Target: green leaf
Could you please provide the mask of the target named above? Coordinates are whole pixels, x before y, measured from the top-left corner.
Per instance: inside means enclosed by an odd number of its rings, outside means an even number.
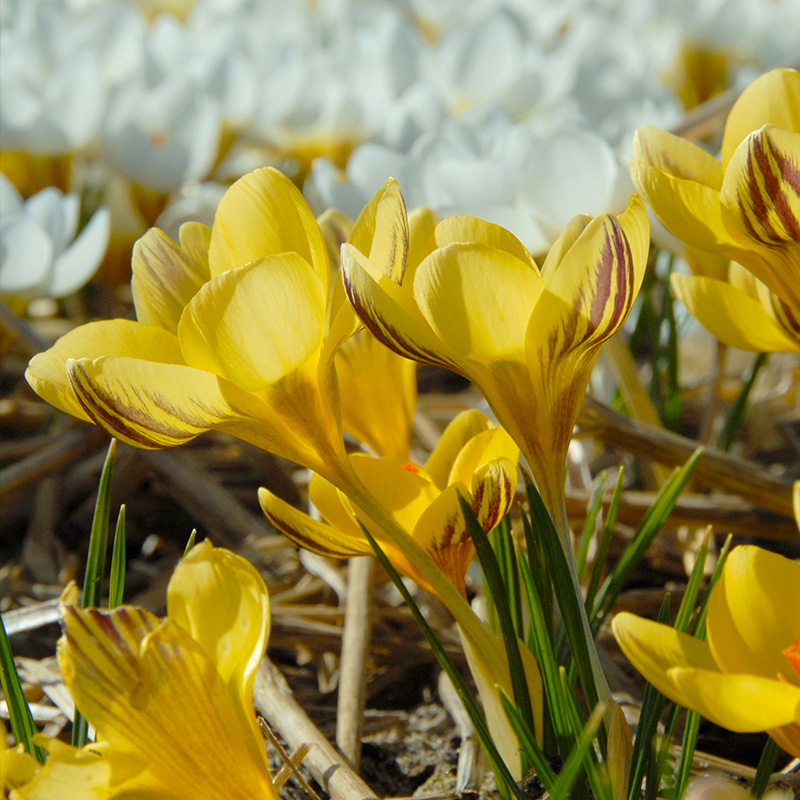
[[[519,649],[519,641],[509,606],[507,593],[496,557],[487,536],[469,504],[459,491],[458,497],[465,520],[487,583],[487,593],[491,594],[499,621],[507,658],[515,702],[530,730],[536,730],[527,679]]]
[[[747,406],[750,394],[760,371],[767,362],[769,357],[768,353],[758,353],[752,361],[743,377],[743,385],[739,394],[729,410],[717,441],[717,448],[727,452],[734,440]]]
[[[126,564],[126,553],[125,549],[126,539],[126,507],[123,503],[120,508],[115,531],[109,580],[109,595],[108,608],[112,609],[122,605],[123,599]]]
[[[681,468],[676,468],[659,492],[653,504],[647,511],[634,536],[600,590],[595,600],[592,616],[592,629],[597,632],[616,599],[639,564],[645,553],[672,511],[682,491],[690,479],[698,460],[702,456],[703,449],[699,447]]]
[[[448,676],[469,717],[479,741],[497,781],[498,787],[504,797],[525,800],[517,784],[495,746],[491,736],[484,716],[471,694],[463,678],[428,623],[397,572],[377,542],[364,525],[359,521],[362,530],[380,562],[390,577],[411,611],[429,643],[439,663]]]
[[[781,749],[774,740],[770,737],[767,741],[762,752],[751,789],[750,795],[758,800],[761,800],[766,790],[771,775],[775,768]]]
[[[603,570],[613,536],[620,501],[624,478],[624,470],[620,467],[613,496],[610,502],[607,516],[602,535],[599,543],[597,555],[594,562],[585,599],[585,606],[591,623],[593,619],[592,611],[598,587],[602,578]]]
[[[92,523],[81,604],[82,608],[96,607],[101,596],[107,548],[110,508],[110,487],[117,441],[113,438],[110,443],[100,479],[96,504]],[[73,722],[72,745],[80,748],[86,744],[88,736],[88,725],[77,708]]]
[[[0,613],[0,682],[7,705],[12,731],[17,744],[22,744],[25,750],[36,758],[39,763],[44,764],[46,759],[46,752],[33,742],[33,738],[38,732],[26,698],[23,691],[10,646],[4,623]]]
[[[188,540],[182,557],[185,558],[191,550],[195,545],[197,530],[193,529]]]
[[[587,517],[581,537],[576,563],[577,572],[579,576],[583,576],[585,568],[590,544],[596,529],[598,516],[601,509],[603,496],[607,475],[606,470],[600,473],[598,484],[591,497],[589,503]]]

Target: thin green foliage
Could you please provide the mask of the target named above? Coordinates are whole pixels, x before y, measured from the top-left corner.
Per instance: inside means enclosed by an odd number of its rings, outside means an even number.
[[[364,525],[359,521],[362,530],[383,567],[387,572],[406,603],[430,645],[439,663],[448,676],[469,717],[479,741],[497,781],[498,789],[503,797],[524,800],[521,791],[495,746],[483,714],[471,694],[463,678],[431,628],[397,572],[377,542]]]
[[[562,617],[566,634],[576,666],[579,678],[589,706],[593,708],[599,703],[588,645],[584,633],[581,604],[582,600],[576,592],[569,564],[550,516],[537,490],[529,476],[523,471],[525,476],[530,518],[530,528],[542,545],[545,562],[552,578],[552,584]],[[601,730],[602,747],[605,748],[604,733]]]
[[[581,733],[575,746],[565,761],[556,786],[550,796],[551,800],[565,800],[569,798],[573,785],[577,779],[584,764],[594,746],[594,741],[603,720],[607,707],[605,703],[601,703],[596,706]]]
[[[598,518],[601,510],[603,497],[607,475],[605,471],[600,474],[598,484],[590,499],[587,516],[580,540],[576,563],[577,574],[582,577],[585,571],[589,548],[592,539],[596,531]]]
[[[126,536],[126,508],[124,503],[120,508],[116,526],[112,552],[112,558],[109,579],[109,593],[108,608],[112,609],[122,605],[124,592],[124,585],[126,565],[126,554],[125,550]]]
[[[762,752],[751,789],[750,795],[757,800],[761,800],[765,792],[771,776],[775,768],[781,749],[774,740],[770,737],[767,741]]]
[[[182,558],[185,558],[191,550],[195,545],[197,530],[193,529],[188,540],[187,541]]]
[[[505,647],[515,702],[527,724],[534,731],[534,719],[527,679],[519,649],[519,641],[513,620],[499,564],[486,534],[468,502],[459,491],[459,500],[487,585],[488,593],[492,595]]]
[[[25,750],[36,758],[42,765],[46,759],[46,752],[38,745],[33,742],[33,738],[38,732],[26,698],[23,691],[1,613],[0,616],[0,682],[6,702],[13,735],[17,744],[22,744]]]
[[[599,543],[597,553],[590,576],[585,599],[585,605],[590,621],[597,591],[603,576],[603,570],[609,550],[615,526],[620,501],[624,478],[624,470],[620,468],[612,498],[610,502],[603,531]]]
[[[743,385],[738,396],[728,411],[717,441],[717,447],[725,451],[729,450],[735,438],[748,403],[749,397],[759,373],[768,360],[770,354],[760,353],[754,357],[743,376]]]
[[[534,769],[539,780],[548,792],[552,792],[555,787],[557,779],[550,765],[544,752],[539,746],[533,733],[522,717],[520,710],[505,693],[501,692],[501,701],[506,715],[516,735],[522,749],[527,759]]]
[[[654,502],[646,513],[635,534],[610,574],[598,592],[590,617],[595,635],[616,599],[635,570],[645,553],[672,511],[682,491],[690,479],[698,460],[704,451],[699,447],[681,468],[676,468],[659,492]]]
[[[639,722],[634,740],[628,789],[628,800],[638,800],[641,794],[641,790],[650,756],[650,748],[657,731],[657,726],[666,702],[666,698],[648,683],[645,690],[641,707]],[[658,617],[658,621],[663,624],[668,624],[670,616],[670,596],[667,592],[662,602]]]
[[[96,607],[101,596],[107,549],[110,509],[110,489],[114,458],[116,450],[116,440],[112,438],[101,474],[91,530],[81,607],[86,608]],[[76,747],[84,747],[88,738],[88,725],[77,708],[73,719],[72,744]]]

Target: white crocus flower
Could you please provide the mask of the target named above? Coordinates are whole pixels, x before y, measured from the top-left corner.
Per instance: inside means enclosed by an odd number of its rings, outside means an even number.
[[[80,201],[76,194],[64,194],[52,187],[46,188],[24,202],[11,183],[0,172],[0,294],[30,298],[43,297],[59,298],[71,294],[79,289],[93,276],[104,256],[109,238],[109,216],[106,208],[98,209],[77,237],[76,233],[79,219]]]
[[[477,125],[467,125],[461,120],[448,119],[437,132],[423,134],[406,150],[368,142],[355,150],[344,173],[322,159],[316,160],[304,191],[317,208],[336,207],[354,218],[374,192],[390,176],[400,181],[408,207],[428,206],[441,215],[467,214],[500,224],[512,231],[534,253],[541,253],[549,247],[574,215],[584,213],[595,215],[605,212],[615,213],[624,209],[630,189],[626,163],[621,163],[607,143],[594,134],[565,122],[550,130],[530,123],[514,123],[498,112]]]
[[[180,74],[166,77],[151,88],[141,80],[120,88],[111,103],[102,131],[102,152],[108,162],[131,180],[150,190],[169,192],[177,188],[186,180],[201,179],[209,173],[217,154],[220,132],[220,119],[217,105]]]

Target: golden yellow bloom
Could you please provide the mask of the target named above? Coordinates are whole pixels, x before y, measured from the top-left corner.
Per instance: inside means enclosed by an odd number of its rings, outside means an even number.
[[[718,725],[739,732],[766,730],[780,746],[796,757],[800,757],[800,564],[755,546],[739,546],[731,552],[709,602],[706,643],[666,626],[627,613],[617,614],[612,623],[613,632],[625,654],[650,683],[671,700],[696,711]]]
[[[745,266],[796,313],[800,313],[800,72],[777,68],[760,77],[743,92],[728,115],[722,145],[721,162],[698,146],[649,125],[638,130],[634,139],[631,175],[637,190],[642,193],[660,221],[686,244],[727,257]]]
[[[509,510],[514,498],[518,449],[505,431],[495,426],[477,410],[460,413],[448,426],[423,468],[399,458],[376,458],[361,454],[350,456],[354,471],[376,500],[430,556],[457,589],[465,595],[465,575],[475,550],[458,499],[459,491],[469,502],[487,533],[496,526]],[[400,572],[432,591],[431,587],[399,546],[386,538],[385,534],[330,483],[315,475],[310,482],[310,498],[326,522],[318,522],[262,488],[258,491],[262,508],[272,524],[301,546],[328,557],[341,558],[373,554],[372,549],[359,525],[359,518],[380,542],[388,557]]]
[[[377,338],[402,355],[457,371],[477,384],[497,417],[518,444],[532,468],[551,512],[563,491],[566,450],[599,347],[623,324],[640,286],[646,264],[649,222],[642,202],[634,195],[622,216],[576,217],[555,243],[540,271],[523,245],[505,228],[470,217],[451,217],[440,222],[434,232],[436,249],[418,265],[391,273],[377,263],[370,253],[351,244],[342,246],[342,266],[347,294],[361,319]],[[399,206],[397,224],[407,229],[404,206]]]
[[[749,272],[736,263],[731,263],[726,279],[697,275],[688,276],[675,274],[671,275],[671,285],[674,293],[687,307],[694,317],[721,342],[745,350],[756,352],[792,352],[800,355],[800,312],[796,312]]]
[[[210,429],[218,428],[336,479],[348,468],[341,433],[341,423],[332,357],[338,345],[353,333],[358,323],[346,302],[332,308],[331,268],[324,238],[303,197],[287,178],[275,170],[263,168],[237,181],[222,198],[212,230],[193,222],[182,227],[180,247],[154,228],[138,242],[133,261],[133,292],[139,321],[116,320],[91,323],[72,331],[31,361],[26,375],[34,390],[50,403],[74,415],[98,424],[120,439],[140,447],[159,448],[183,443]]]
[[[83,715],[98,731],[98,742],[79,752],[87,764],[81,765],[74,750],[69,756],[73,776],[83,768],[94,781],[105,768],[107,793],[96,797],[146,797],[153,800],[205,799],[278,800],[269,774],[267,757],[251,702],[256,669],[265,649],[270,622],[268,594],[259,573],[244,559],[205,541],[193,548],[176,569],[168,588],[168,612],[165,621],[131,605],[108,611],[78,608],[76,588],[72,584],[62,597],[63,635],[58,648],[59,665],[67,685]],[[38,778],[59,789],[53,797],[76,800],[85,796],[68,792],[69,786],[53,783],[51,757]],[[19,789],[19,800],[43,800],[44,795]]]

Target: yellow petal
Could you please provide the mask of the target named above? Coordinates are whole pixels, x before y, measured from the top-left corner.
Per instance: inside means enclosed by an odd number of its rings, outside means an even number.
[[[439,494],[438,490],[423,472],[407,468],[407,464],[400,459],[386,458],[377,459],[363,454],[355,454],[349,459],[358,477],[371,493],[406,532],[411,532],[422,514]]]
[[[362,321],[377,339],[402,356],[428,363],[432,363],[458,370],[455,358],[431,329],[412,297],[406,290],[387,277],[364,255],[348,243],[342,246],[342,272],[345,289],[351,304]]]
[[[727,165],[737,148],[749,134],[766,124],[772,125],[790,131],[800,132],[800,73],[791,69],[774,69],[761,76],[750,84],[742,93],[729,113],[725,127],[722,146],[722,160]]]
[[[39,735],[35,740],[48,751],[48,759],[43,767],[28,755],[14,752],[10,753],[12,774],[8,785],[18,787],[12,796],[15,800],[52,800],[57,797],[69,800],[107,800],[111,787],[111,767],[107,760],[89,748],[77,749],[59,741]],[[24,781],[20,766],[29,773]],[[34,762],[23,767],[22,758]],[[0,787],[6,785],[0,782]]]
[[[519,448],[503,427],[493,427],[476,435],[467,442],[458,454],[453,464],[447,483],[462,482],[469,486],[474,474],[479,468],[498,458],[502,458],[516,465],[519,455]]]
[[[252,695],[255,672],[266,648],[270,624],[269,600],[263,579],[248,561],[226,549],[214,547],[206,540],[192,548],[176,568],[169,582],[167,594],[168,618],[186,631],[198,643],[214,666],[231,695],[238,700],[244,722],[252,725],[254,735],[258,736],[252,711]]]
[[[293,252],[258,260],[245,267],[222,274],[205,285],[186,308],[179,326],[179,339],[187,364],[226,378],[241,388],[253,392],[260,391],[300,367],[321,346],[325,325],[326,298],[324,286],[305,260]]]
[[[681,704],[698,712],[704,717],[720,726],[736,732],[754,732],[800,722],[800,687],[789,685],[776,680],[749,674],[728,674],[688,668],[677,668],[669,671],[669,676],[676,686],[682,698]]]
[[[240,422],[251,416],[263,415],[266,409],[253,397],[246,395],[234,386],[210,373],[181,365],[153,363],[138,358],[105,358],[72,360],[66,365],[70,384],[90,419],[120,440],[139,447],[156,448],[173,446],[190,440],[210,429]]]
[[[326,520],[337,530],[353,541],[362,539],[368,545],[364,538],[361,528],[353,514],[351,505],[344,502],[342,493],[328,481],[314,473],[309,483],[309,499],[322,516]]]
[[[765,126],[747,137],[732,155],[721,191],[722,219],[732,237],[744,248],[757,250],[766,263],[766,269],[748,260],[742,262],[785,301],[800,311],[800,204],[800,132],[791,132],[769,126]]]
[[[185,630],[171,621],[161,622],[143,610],[125,605],[108,613],[94,609],[81,610],[69,602],[62,606],[64,634],[58,645],[59,664],[66,683],[87,720],[102,733],[114,771],[115,762],[132,770],[118,789],[121,794],[163,800],[176,800],[188,796],[199,800],[277,798],[269,776],[263,742],[254,735],[252,727],[243,727],[237,706],[207,655]]]
[[[413,529],[412,536],[431,557],[460,593],[465,594],[465,578],[467,570],[474,554],[474,548],[458,498],[459,491],[469,500],[466,486],[453,484],[445,489],[422,513]]]
[[[634,161],[642,162],[677,179],[695,182],[718,191],[721,187],[724,173],[721,162],[701,147],[684,138],[667,132],[652,125],[646,125],[638,129],[634,136],[632,147],[632,156]]]
[[[537,267],[529,252],[518,238],[509,231],[499,225],[466,215],[447,217],[437,225],[435,231],[435,243],[437,248],[443,248],[449,244],[460,243],[464,244],[471,243],[481,244],[509,254],[534,268]]]
[[[779,555],[755,546],[739,546],[731,552],[709,602],[707,627],[709,644],[717,662],[725,672],[750,673],[774,680],[779,675],[791,684],[800,685],[800,678],[781,651],[785,649],[800,636],[800,564]]]
[[[416,364],[399,356],[373,337],[369,330],[362,330],[338,348],[335,357],[344,429],[358,440],[370,446],[378,456],[386,455],[404,458],[408,456],[410,428],[416,400]]]
[[[257,259],[288,252],[295,252],[309,262],[327,290],[330,277],[330,266],[325,242],[315,219],[302,195],[290,180],[275,168],[263,168],[249,173],[232,185],[220,201],[213,224],[209,252],[209,265],[212,276],[216,276],[227,270],[237,268]]]
[[[755,299],[745,292],[724,281],[711,278],[672,274],[671,286],[676,297],[684,303],[695,318],[720,341],[737,348],[755,352],[800,352],[800,337],[796,342],[791,339],[759,300]]]
[[[413,281],[413,275],[419,265],[436,247],[434,233],[439,220],[437,214],[431,209],[427,207],[419,207],[410,212],[408,216],[408,221],[410,242],[405,275],[405,280],[410,286]]]
[[[693,274],[699,277],[709,277],[721,280],[726,280],[729,274],[731,261],[727,257],[700,250],[690,247],[686,247],[684,253],[684,257]]]
[[[470,409],[459,413],[446,427],[425,464],[425,470],[434,483],[438,488],[443,489],[448,485],[454,464],[462,450],[472,438],[492,428],[492,423],[486,416],[476,409]],[[471,479],[471,474],[465,479],[462,474],[457,478],[466,483]]]
[[[544,285],[537,269],[504,251],[477,244],[451,244],[442,249],[438,249],[421,264],[415,275],[413,292],[421,311],[431,328],[449,350],[459,355],[460,359],[488,363],[499,360],[522,360],[526,326]]]
[[[93,359],[103,356],[124,356],[168,364],[179,364],[183,362],[177,337],[162,328],[126,320],[109,320],[85,324],[64,335],[48,350],[35,356],[30,362],[26,372],[26,379],[37,394],[53,406],[86,421],[91,421],[69,383],[67,372],[67,359],[84,358]]]
[[[514,500],[517,478],[517,469],[516,458],[512,460],[500,457],[480,466],[473,475],[471,485],[471,505],[484,530],[488,532],[498,525],[509,511]]]
[[[394,179],[390,178],[374,195],[358,217],[347,241],[378,267],[385,276],[397,283],[402,283],[407,261],[409,246],[409,231],[405,205],[400,187]]]
[[[682,633],[668,626],[624,612],[616,615],[612,621],[612,630],[622,650],[637,670],[660,692],[672,700],[682,705],[687,705],[686,699],[672,678],[672,670],[676,668],[694,668],[721,675],[707,643]]]
[[[531,325],[542,332],[534,337],[547,338],[551,358],[564,349],[599,344],[616,332],[625,320],[641,285],[646,265],[649,231],[645,207],[637,195],[632,195],[627,212],[618,219],[610,215],[597,217],[587,224],[556,264],[549,255],[543,272],[549,292],[562,298],[573,311],[559,320],[559,324],[553,328],[544,323],[538,313],[531,316]],[[566,235],[571,237],[575,232],[569,226]]]
[[[329,258],[334,269],[339,269],[340,253],[341,245],[347,241],[353,228],[354,221],[349,217],[337,209],[328,209],[316,219],[319,226],[327,248]]]
[[[169,237],[157,228],[151,228],[135,245],[132,258],[132,278],[131,285],[138,321],[157,325],[173,333],[177,333],[178,323],[184,307],[210,277],[207,253],[211,230],[197,222],[183,224],[180,231],[181,247],[177,246]]]
[[[258,494],[260,505],[267,518],[273,526],[298,545],[317,554],[332,558],[348,558],[360,555],[373,555],[373,550],[361,532],[356,536],[350,535],[350,531],[344,531],[329,524],[317,521],[279,498],[264,488],[260,488]]]

